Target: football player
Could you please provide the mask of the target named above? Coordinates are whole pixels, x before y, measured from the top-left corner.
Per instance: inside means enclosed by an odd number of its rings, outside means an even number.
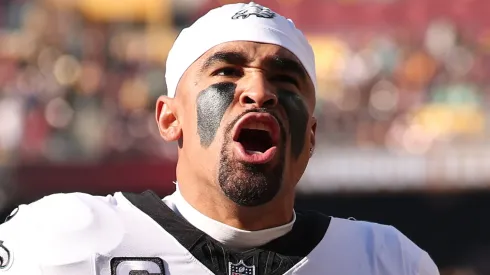
[[[176,192],[162,199],[150,191],[141,194],[117,193],[103,198],[80,193],[51,195],[28,205],[22,205],[9,221],[0,226],[0,275],[193,275],[198,274],[243,275],[439,275],[438,269],[427,253],[392,226],[332,217],[313,212],[294,211],[295,189],[314,151],[316,123],[314,116],[316,84],[314,53],[306,38],[292,21],[263,6],[250,3],[225,5],[207,13],[179,35],[168,56],[166,71],[167,95],[159,98],[156,105],[156,119],[162,139],[169,142],[176,141],[178,148]]]

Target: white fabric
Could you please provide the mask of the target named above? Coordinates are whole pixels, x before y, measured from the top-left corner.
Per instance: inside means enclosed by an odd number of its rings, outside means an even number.
[[[263,245],[288,233],[292,228],[296,219],[296,215],[294,214],[292,221],[284,225],[268,229],[256,231],[250,231],[238,229],[214,220],[204,215],[194,208],[183,198],[178,189],[175,193],[162,199],[174,212],[179,214],[194,226],[221,243],[231,248],[239,250],[244,250]]]
[[[7,223],[0,225],[0,255],[5,256],[1,249],[5,247],[12,253],[11,264],[7,269],[0,269],[0,275],[111,275],[110,264],[112,257],[159,257],[165,261],[163,275],[213,274],[173,237],[152,219],[133,205],[120,193],[106,197],[98,197],[76,193],[49,196],[32,204],[22,206],[17,215]],[[329,228],[323,239],[310,254],[289,270],[284,275],[323,275],[327,274],[360,275],[439,275],[437,268],[426,252],[422,250],[401,233],[393,227],[373,223],[332,218]],[[117,273],[117,275],[126,275],[129,273]]]
[[[185,71],[201,56],[212,48],[225,42],[238,41],[249,41],[279,45],[291,51],[301,62],[311,79],[316,89],[316,77],[314,53],[311,46],[301,31],[296,28],[293,21],[278,14],[265,7],[252,3],[246,4],[241,3],[224,5],[209,12],[179,34],[167,57],[166,70],[167,95],[171,98],[175,96],[177,86]],[[273,12],[274,18],[257,17],[253,12],[261,12],[266,16]],[[231,18],[239,12],[245,12],[244,16],[235,19]]]

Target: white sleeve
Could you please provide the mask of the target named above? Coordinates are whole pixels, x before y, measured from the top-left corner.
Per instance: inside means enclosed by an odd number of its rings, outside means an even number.
[[[22,222],[25,211],[26,205],[21,205],[18,212],[11,220],[0,225],[0,275],[22,275],[27,274],[38,275],[42,274],[34,258],[33,261],[29,261],[29,252],[24,249],[22,240],[23,236],[23,226]]]
[[[411,240],[396,228],[392,227],[397,233],[401,247],[403,256],[404,258],[404,262],[409,263],[407,271],[408,275],[439,275],[439,271],[436,265],[427,252],[423,250],[418,246]]]
[[[0,240],[3,246],[0,251],[0,255],[8,255],[9,260],[4,260],[5,267],[0,269],[0,275],[88,275],[94,275],[94,255],[107,253],[119,245],[124,235],[124,227],[119,219],[115,208],[108,201],[101,198],[79,193],[71,194],[57,194],[46,197],[29,205],[22,205],[17,213],[12,219],[0,226]]]
[[[419,268],[419,273],[416,275],[440,275],[438,268],[435,263],[432,259],[427,252],[424,251],[421,258]]]

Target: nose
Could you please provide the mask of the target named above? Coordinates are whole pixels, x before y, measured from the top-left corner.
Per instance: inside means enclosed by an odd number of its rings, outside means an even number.
[[[272,91],[273,89],[267,82],[259,77],[254,79],[250,79],[248,83],[248,87],[244,90],[240,96],[240,104],[243,106],[249,106],[253,108],[272,108],[276,106],[278,100],[276,94]]]

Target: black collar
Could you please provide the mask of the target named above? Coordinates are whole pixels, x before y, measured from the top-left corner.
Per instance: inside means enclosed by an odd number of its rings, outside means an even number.
[[[296,212],[296,221],[291,231],[283,236],[259,247],[245,251],[236,251],[226,247],[203,232],[175,213],[152,191],[147,191],[140,194],[122,193],[130,202],[158,223],[163,229],[169,233],[197,259],[216,274],[228,275],[228,262],[237,263],[242,259],[245,264],[256,266],[257,275],[277,275],[282,274],[291,268],[305,257],[320,243],[327,231],[331,218],[316,212]]]

